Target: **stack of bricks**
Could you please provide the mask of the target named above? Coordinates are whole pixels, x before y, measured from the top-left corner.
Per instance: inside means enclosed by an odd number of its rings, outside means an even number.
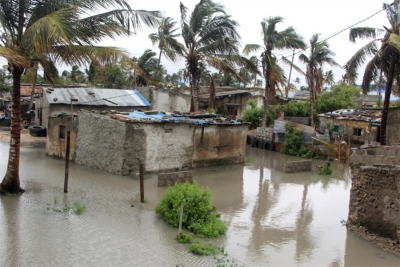
[[[274,131],[273,133],[273,128],[269,127],[258,127],[256,130],[256,137],[259,138],[269,141],[273,141],[273,137]]]
[[[193,172],[191,171],[185,171],[181,172],[161,173],[158,176],[158,187],[164,187],[166,186],[173,185],[176,183],[181,183],[188,182],[192,183],[193,181]]]

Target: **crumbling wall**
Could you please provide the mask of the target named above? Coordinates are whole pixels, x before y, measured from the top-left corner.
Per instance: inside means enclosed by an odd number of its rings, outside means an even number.
[[[387,122],[386,131],[386,144],[388,145],[392,145],[399,144],[400,142],[400,123],[399,125],[400,117],[400,107],[396,107],[398,108],[390,108],[388,112]]]
[[[348,222],[355,225],[361,225],[366,228],[370,232],[395,240],[400,240],[400,215],[399,211],[400,205],[400,167],[391,165],[383,165],[363,166],[359,164],[352,164],[351,168],[352,172],[352,185],[350,197],[349,214]]]
[[[400,146],[380,146],[355,150],[351,156],[352,187],[350,193],[349,216],[349,221],[351,224],[365,226],[369,232],[376,233],[383,237],[387,237],[396,240],[400,239],[400,215],[399,211],[400,205]]]
[[[77,130],[74,123],[72,121],[70,116],[59,117],[49,118],[48,129],[47,127],[46,153],[47,155],[65,158],[66,156],[67,135],[67,131],[70,131],[70,155],[69,157],[71,161],[74,156],[75,150],[75,146],[76,134]],[[64,138],[60,138],[60,126],[65,126],[65,133]]]
[[[282,165],[281,170],[286,173],[302,172],[307,171],[311,171],[312,169],[312,160],[303,160],[301,161],[291,161],[286,163]]]
[[[247,124],[241,125],[197,125],[194,137],[194,142],[193,167],[220,165],[238,163],[244,162],[245,149],[246,147]]]

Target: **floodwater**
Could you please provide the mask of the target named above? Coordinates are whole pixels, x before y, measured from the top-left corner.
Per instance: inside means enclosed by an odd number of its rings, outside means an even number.
[[[212,256],[195,256],[188,252],[188,245],[178,243],[175,239],[178,230],[165,224],[154,212],[154,208],[167,188],[157,188],[157,175],[145,175],[145,193],[148,203],[140,203],[139,182],[138,177],[126,177],[114,175],[70,163],[69,194],[63,194],[64,164],[62,160],[46,156],[43,147],[22,147],[21,152],[20,176],[22,187],[27,191],[21,196],[0,196],[0,266],[174,266],[179,263],[185,266],[215,266],[219,263]],[[377,248],[346,229],[340,221],[347,218],[351,181],[348,169],[344,164],[339,167],[334,163],[334,175],[322,177],[310,172],[291,174],[284,174],[275,169],[286,161],[295,159],[278,153],[248,147],[246,153],[246,164],[197,169],[194,173],[194,180],[203,186],[208,186],[213,193],[213,202],[229,227],[226,235],[217,239],[194,239],[205,244],[210,243],[224,247],[228,254],[226,258],[240,266],[399,266],[399,258]],[[0,177],[4,177],[8,155],[8,145],[0,142]],[[86,211],[79,215],[69,211],[63,213],[63,207],[72,206],[78,201],[86,206]]]

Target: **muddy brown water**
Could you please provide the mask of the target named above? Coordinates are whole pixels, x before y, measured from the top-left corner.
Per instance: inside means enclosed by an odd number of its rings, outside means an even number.
[[[63,194],[64,164],[62,160],[46,156],[43,147],[31,146],[21,148],[20,174],[22,186],[27,191],[21,196],[0,196],[0,266],[174,266],[179,263],[185,266],[215,266],[219,263],[212,257],[195,256],[188,252],[188,245],[179,244],[175,239],[178,230],[165,224],[154,212],[154,208],[167,188],[157,188],[157,175],[146,175],[145,193],[148,203],[140,204],[139,177],[125,177],[115,175],[70,163],[69,194]],[[349,171],[345,164],[338,166],[334,163],[334,173],[330,176],[322,177],[313,172],[286,174],[277,171],[279,165],[290,160],[299,160],[278,153],[247,147],[245,164],[196,169],[194,178],[200,185],[209,187],[213,193],[213,202],[217,207],[228,227],[226,235],[218,239],[207,240],[198,238],[194,240],[205,244],[209,243],[224,247],[228,254],[229,264],[234,260],[237,266],[399,266],[400,259],[377,248],[346,229],[339,221],[347,218],[351,181]],[[8,145],[0,142],[0,178],[5,174],[8,155]],[[67,206],[73,207],[76,201],[86,205],[86,211],[79,215],[70,212],[57,211]]]

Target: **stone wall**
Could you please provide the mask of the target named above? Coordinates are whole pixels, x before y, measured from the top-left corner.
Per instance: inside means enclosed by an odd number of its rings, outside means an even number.
[[[383,165],[363,166],[352,163],[352,185],[350,197],[349,215],[348,222],[354,225],[361,225],[366,228],[369,232],[375,233],[383,237],[390,238],[394,240],[400,240],[400,215],[399,211],[400,207],[400,170],[399,166]]]
[[[178,172],[164,173],[159,173],[158,178],[158,187],[163,187],[171,185],[173,185],[176,183],[181,183],[188,182],[192,183],[193,181],[193,172],[191,171],[186,171],[182,172]]]
[[[302,161],[291,161],[286,163],[282,165],[282,171],[287,173],[302,172],[307,171],[311,171],[312,169],[312,160],[304,160]]]
[[[389,145],[395,145],[400,143],[400,123],[399,125],[400,117],[400,107],[396,107],[398,108],[390,108],[388,112],[387,124],[386,131],[386,144]]]
[[[257,127],[256,132],[256,138],[260,138],[269,141],[274,141],[274,129],[271,127]]]
[[[352,186],[350,194],[349,217],[349,223],[356,225],[361,224],[370,232],[375,233],[383,237],[387,237],[396,240],[400,240],[400,215],[399,211],[400,207],[400,146],[380,146],[364,149],[360,149],[353,151],[351,158]]]

